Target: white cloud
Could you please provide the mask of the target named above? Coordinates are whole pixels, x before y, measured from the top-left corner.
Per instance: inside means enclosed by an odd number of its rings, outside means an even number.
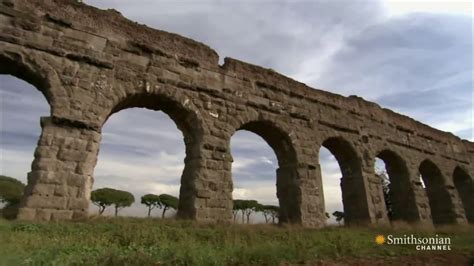
[[[441,13],[446,13],[462,15],[471,16],[473,11],[472,6],[472,0],[457,0],[449,1],[443,0],[439,1],[427,0],[385,0],[384,3],[387,9],[390,16],[404,15],[408,13],[420,12]]]
[[[260,159],[261,162],[271,165],[274,165],[274,162],[268,158],[264,156],[261,156]]]
[[[451,117],[451,119],[442,121],[433,121],[430,123],[434,127],[444,131],[457,133],[455,132],[470,130],[472,131],[474,125],[472,124],[473,122],[472,113],[469,109],[464,112],[460,113],[455,116]],[[426,114],[426,116],[431,116],[428,114]]]
[[[97,167],[95,169],[95,175],[98,179],[101,176],[110,176],[119,175],[130,179],[130,181],[139,181],[153,177],[162,180],[174,180],[179,179],[184,168],[184,162],[175,155],[169,155],[161,151],[158,156],[146,159],[137,159],[131,160],[124,158],[119,158],[110,160],[99,158]]]
[[[254,165],[255,165],[256,161],[253,159],[249,159],[240,157],[236,157],[235,156],[234,161],[232,164],[232,168],[234,172],[238,172],[245,169],[249,168],[249,166]]]
[[[266,184],[270,182],[266,182],[262,184],[258,183],[251,187],[241,188],[234,188],[233,195],[233,199],[249,199],[256,200],[262,204],[271,205],[278,205],[278,200],[276,196],[276,187],[275,183],[271,184]]]
[[[31,169],[31,164],[33,160],[34,156],[33,155],[33,151],[29,151],[7,150],[0,147],[0,174],[13,177],[25,183],[27,182],[27,174]]]

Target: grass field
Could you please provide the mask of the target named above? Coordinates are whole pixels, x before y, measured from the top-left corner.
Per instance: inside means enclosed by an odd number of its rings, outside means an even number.
[[[402,230],[396,231],[385,228],[341,228],[331,227],[318,230],[293,227],[283,227],[268,225],[221,225],[199,224],[187,221],[134,218],[102,218],[83,222],[39,223],[25,223],[0,220],[0,265],[67,265],[71,264],[104,265],[260,265],[276,265],[284,263],[298,263],[331,260],[343,260],[348,261],[359,258],[382,259],[393,257],[416,255],[423,255],[412,246],[377,245],[374,240],[377,234],[391,234],[399,236],[412,233],[417,236],[432,236],[436,235],[451,237],[452,251],[436,251],[439,255],[460,254],[467,257],[474,255],[474,227],[452,228],[439,229],[435,232]]]

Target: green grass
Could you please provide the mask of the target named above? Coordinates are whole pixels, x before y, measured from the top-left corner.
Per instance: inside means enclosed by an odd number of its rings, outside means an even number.
[[[468,253],[474,251],[474,227],[452,228],[439,229],[435,232],[406,230],[396,231],[385,228],[341,228],[331,227],[319,230],[294,227],[282,227],[267,225],[222,225],[200,224],[187,221],[129,218],[102,218],[85,222],[35,223],[25,223],[0,220],[0,265],[68,265],[72,264],[103,265],[230,265],[277,265],[283,262],[307,262],[323,259],[337,259],[347,257],[384,257],[417,254],[413,246],[400,246],[376,245],[374,239],[377,234],[393,234],[399,236],[412,233],[418,236],[446,236],[451,237],[453,252]]]

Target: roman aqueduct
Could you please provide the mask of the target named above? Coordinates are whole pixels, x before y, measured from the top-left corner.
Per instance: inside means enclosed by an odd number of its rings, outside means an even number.
[[[86,218],[103,125],[109,116],[126,108],[141,107],[163,111],[171,117],[183,134],[186,147],[185,169],[182,173],[178,216],[199,221],[224,222],[232,220],[232,180],[229,144],[231,136],[239,129],[252,131],[265,139],[275,152],[279,165],[276,175],[277,193],[281,209],[280,222],[294,223],[309,227],[320,227],[325,225],[324,202],[318,152],[321,145],[330,150],[338,161],[343,175],[341,183],[346,222],[353,224],[388,224],[381,182],[374,174],[374,162],[377,157],[385,162],[391,182],[391,193],[397,220],[423,225],[444,224],[464,224],[474,221],[474,143],[460,139],[452,134],[440,131],[355,96],[346,97],[314,89],[270,70],[229,58],[220,66],[216,52],[204,44],[174,34],[156,30],[131,22],[113,10],[104,11],[70,0],[0,0],[0,74],[9,74],[31,83],[43,93],[51,108],[50,116],[41,118],[42,133],[38,142],[31,171],[28,175],[28,184],[18,217],[27,220],[65,220]],[[427,188],[422,187],[420,174]]]

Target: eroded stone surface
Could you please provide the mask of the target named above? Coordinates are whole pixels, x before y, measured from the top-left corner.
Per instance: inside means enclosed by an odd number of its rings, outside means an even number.
[[[262,136],[274,150],[280,163],[276,174],[277,192],[281,208],[280,221],[321,228],[325,222],[323,192],[318,152],[322,144],[336,156],[343,170],[342,186],[347,222],[356,223],[388,224],[381,185],[374,173],[374,159],[379,155],[391,168],[389,173],[395,188],[392,197],[397,202],[401,221],[431,225],[433,215],[443,222],[463,224],[473,219],[474,144],[448,133],[440,131],[355,96],[345,97],[312,88],[270,70],[229,58],[219,67],[217,53],[206,45],[174,34],[152,29],[127,20],[114,10],[104,11],[73,1],[50,0],[46,1],[3,0],[0,9],[0,73],[14,75],[35,85],[46,97],[51,107],[51,117],[42,118],[42,132],[28,178],[28,185],[18,218],[29,220],[62,220],[86,218],[101,135],[101,127],[112,113],[131,107],[144,107],[165,112],[173,119],[184,135],[186,147],[185,169],[182,175],[178,216],[201,221],[228,222],[232,220],[232,186],[230,139],[236,130],[245,129]],[[419,181],[420,167],[424,162],[424,179],[431,180],[428,194]],[[453,174],[456,168],[457,180],[454,185]],[[432,214],[432,208],[442,212]]]

